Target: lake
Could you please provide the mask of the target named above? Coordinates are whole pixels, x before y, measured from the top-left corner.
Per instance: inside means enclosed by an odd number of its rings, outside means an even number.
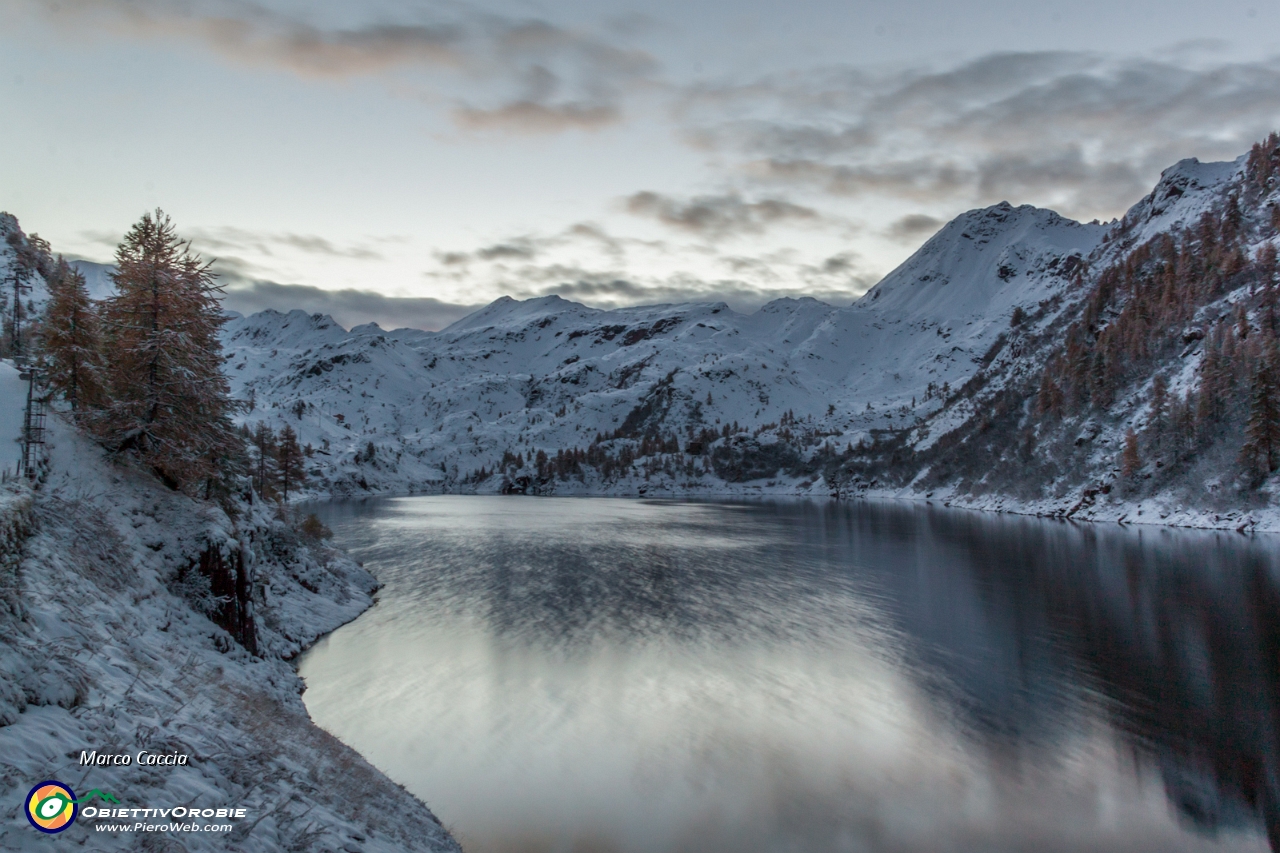
[[[470,853],[729,853],[839,851],[1280,851],[1280,537],[1040,520],[893,502],[713,502],[446,496],[333,502],[317,507],[336,539],[385,583],[374,608],[323,640],[299,661],[312,717],[430,805]]]

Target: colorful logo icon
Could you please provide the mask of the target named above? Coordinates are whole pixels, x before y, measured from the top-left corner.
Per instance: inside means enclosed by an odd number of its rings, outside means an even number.
[[[78,813],[78,807],[74,793],[69,787],[55,780],[48,780],[37,785],[31,789],[26,800],[26,815],[33,827],[42,832],[51,834],[63,831],[73,823]]]

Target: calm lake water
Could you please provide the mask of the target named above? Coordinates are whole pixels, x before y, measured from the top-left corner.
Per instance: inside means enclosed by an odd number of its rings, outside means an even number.
[[[471,853],[751,853],[769,851],[1262,851],[1280,847],[1280,538],[1061,523],[887,503],[700,503],[595,499],[416,497],[324,505],[320,511],[337,538],[386,584],[375,607],[313,648],[300,662],[314,719],[428,803]]]

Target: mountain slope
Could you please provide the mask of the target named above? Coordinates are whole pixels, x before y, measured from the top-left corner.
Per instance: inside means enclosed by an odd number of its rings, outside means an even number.
[[[225,337],[235,392],[254,403],[247,422],[291,423],[311,447],[312,489],[339,494],[383,490],[502,490],[585,493],[781,492],[935,494],[966,505],[1095,517],[1137,517],[1143,500],[1160,503],[1157,515],[1188,523],[1277,525],[1267,485],[1280,453],[1245,451],[1258,375],[1280,387],[1280,356],[1269,356],[1277,327],[1273,251],[1280,219],[1276,138],[1230,163],[1179,162],[1117,222],[1084,225],[1029,206],[998,205],[960,215],[853,305],[838,308],[810,299],[777,300],[748,315],[719,304],[656,305],[602,312],[555,296],[521,302],[505,297],[438,333],[359,327],[346,332],[327,318],[269,312],[231,321]],[[1190,419],[1176,432],[1162,425],[1174,416]]]
[[[854,306],[838,308],[810,299],[778,299],[752,314],[740,314],[721,304],[658,305],[603,312],[553,296],[520,302],[505,297],[438,333],[362,326],[345,333],[327,317],[269,312],[233,319],[224,336],[235,394],[254,402],[247,421],[289,422],[317,451],[313,459],[319,488],[340,493],[371,489],[464,488],[482,468],[491,473],[506,452],[524,457],[574,448],[585,451],[599,436],[688,442],[713,430],[775,434],[783,414],[834,444],[848,444],[936,408],[938,390],[970,378],[1016,308],[1028,310],[1064,291],[1081,257],[1097,245],[1105,229],[1070,222],[1051,212],[1003,204],[959,217]],[[715,488],[721,480],[712,467],[683,459],[681,475],[667,477],[670,488]],[[562,485],[556,488],[637,491],[637,477]],[[500,488],[500,477],[477,485]]]
[[[197,501],[165,487],[153,476],[107,454],[56,415],[49,418],[48,455],[39,489],[11,481],[0,486],[0,795],[16,806],[40,780],[60,779],[82,796],[95,787],[118,798],[120,807],[144,809],[241,807],[247,812],[228,832],[133,831],[135,818],[166,825],[164,817],[134,812],[126,821],[97,820],[83,813],[59,842],[101,851],[167,850],[280,852],[293,850],[456,851],[460,849],[426,807],[310,720],[300,697],[304,685],[287,659],[370,606],[376,581],[349,558],[293,531],[262,501],[237,506],[234,520],[216,504]],[[11,808],[0,825],[0,850],[48,851],[50,838],[32,829],[19,808]],[[187,755],[182,766],[149,766],[134,758],[141,752]],[[130,756],[130,764],[81,765],[80,755],[87,752]],[[0,396],[0,408],[22,405],[21,398]]]
[[[1203,164],[1187,160],[1166,171],[1155,189],[1114,226],[1088,260],[1089,268],[1063,312],[1011,331],[1011,344],[928,425],[898,437],[898,463],[877,466],[887,481],[935,490],[964,505],[1096,518],[1273,529],[1280,525],[1272,490],[1280,432],[1280,361],[1276,248],[1280,223],[1280,138],[1275,135],[1232,163]]]

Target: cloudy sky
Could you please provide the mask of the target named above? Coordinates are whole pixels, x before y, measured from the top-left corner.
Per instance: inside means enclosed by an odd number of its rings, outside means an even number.
[[[835,303],[852,301],[956,213],[1004,200],[1048,206],[1079,219],[1110,219],[1143,195],[1164,168],[1181,158],[1231,159],[1280,122],[1280,5],[1253,0],[1031,3],[1024,0],[488,0],[484,3],[308,0],[4,0],[0,5],[0,206],[70,255],[102,261],[141,212],[160,205],[204,256],[217,257],[232,308],[297,307],[330,312],[340,321],[437,328],[502,294],[523,298],[552,293],[600,306],[718,298],[745,310],[780,295],[812,295]]]

